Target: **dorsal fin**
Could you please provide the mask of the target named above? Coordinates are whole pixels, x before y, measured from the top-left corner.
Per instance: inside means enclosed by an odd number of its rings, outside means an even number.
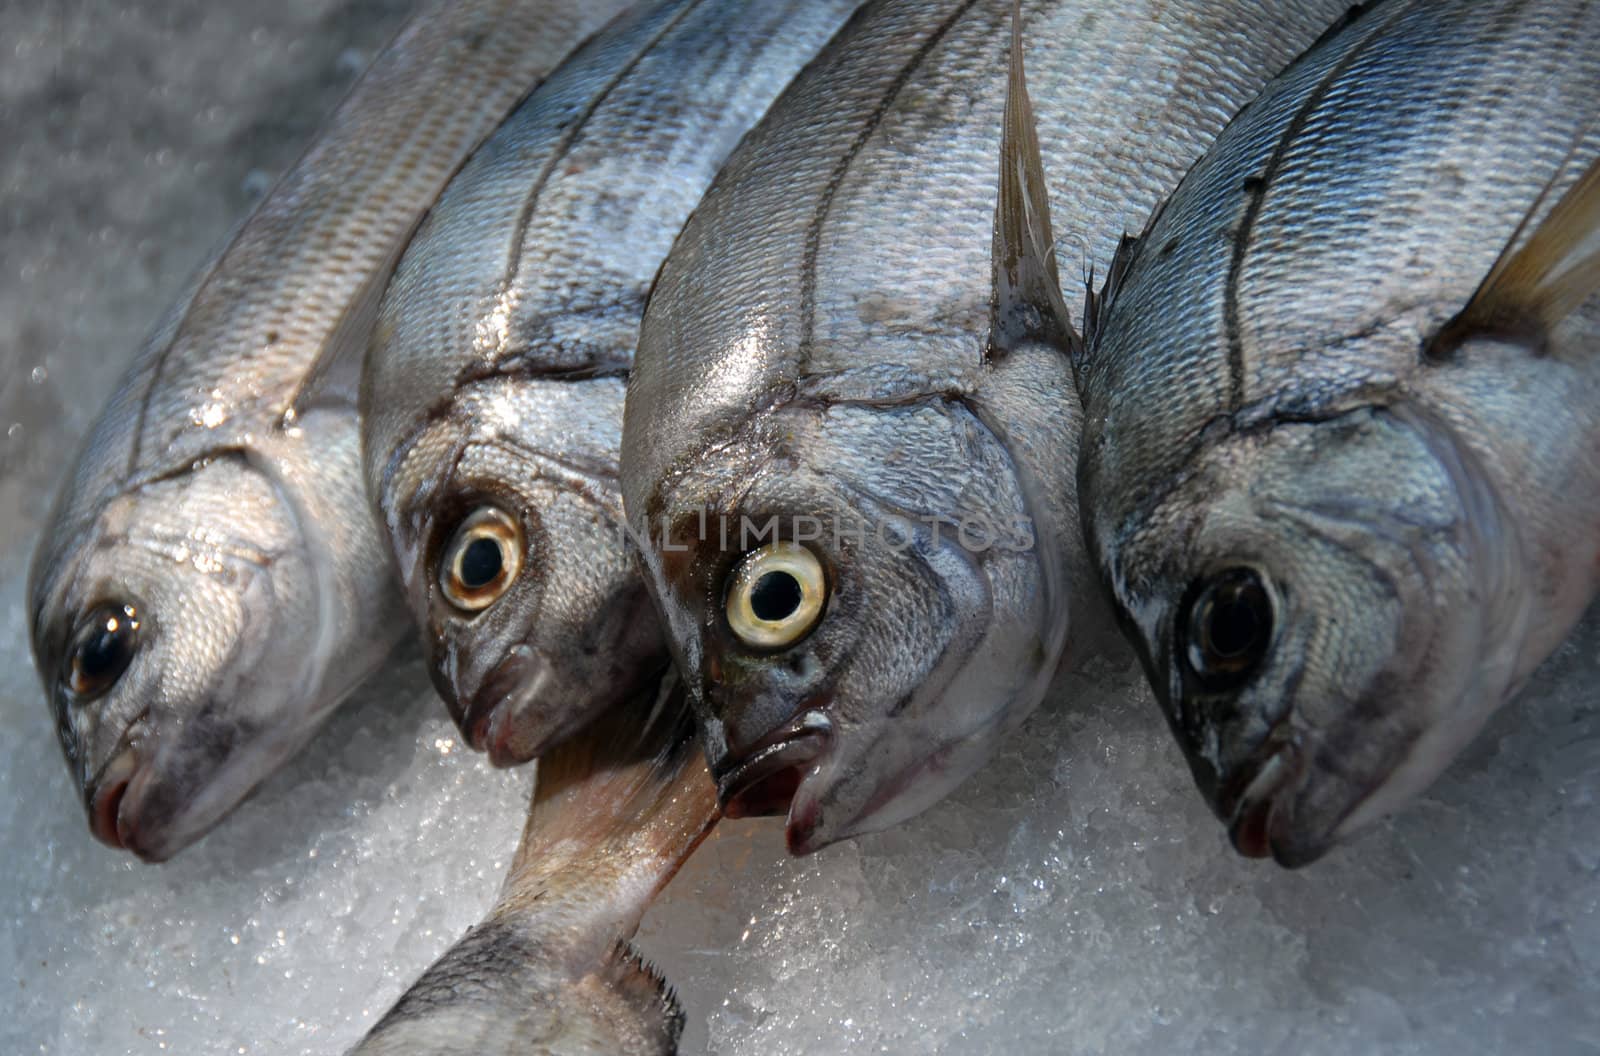
[[[1030,338],[1059,344],[1070,353],[1079,345],[1060,287],[1046,185],[1034,117],[1025,81],[1020,0],[1014,0],[1008,86],[1001,145],[1001,158],[992,252],[991,331],[988,358],[998,358]]]
[[[1085,294],[1083,314],[1083,351],[1091,350],[1095,345],[1106,312],[1116,296],[1131,267],[1143,237],[1124,234],[1117,247],[1109,267],[1103,287],[1097,293],[1095,287],[1095,276],[1091,267],[1085,279]],[[1159,208],[1155,215],[1159,217]]]
[[[1465,340],[1478,333],[1524,339],[1541,345],[1554,327],[1600,290],[1600,158],[1596,158],[1534,228],[1526,230],[1568,167],[1563,165],[1536,199],[1468,304],[1431,342],[1428,351],[1435,358],[1446,358]],[[1580,135],[1579,145],[1588,137]]]

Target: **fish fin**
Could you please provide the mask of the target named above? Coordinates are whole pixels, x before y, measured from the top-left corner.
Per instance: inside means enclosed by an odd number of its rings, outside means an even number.
[[[1084,350],[1093,349],[1106,312],[1116,296],[1129,271],[1138,251],[1143,237],[1124,234],[1115,251],[1103,285],[1097,294],[1095,287],[1095,276],[1091,267],[1085,280],[1082,345]]]
[[[392,248],[391,252],[366,279],[331,331],[317,358],[287,405],[286,424],[308,409],[317,406],[355,407],[358,402],[360,381],[368,349],[373,342],[384,295],[404,252],[420,224],[420,219]]]
[[[552,887],[571,887],[576,876],[613,876],[623,869],[638,869],[644,885],[621,885],[616,901],[597,908],[610,918],[614,938],[631,935],[650,900],[667,882],[720,817],[715,786],[699,751],[686,698],[676,679],[670,678],[653,702],[639,698],[609,710],[581,733],[547,753],[537,764],[534,797],[524,832],[502,892],[501,907],[510,912],[533,909]]]
[[[1564,164],[1537,198],[1466,307],[1435,336],[1427,349],[1433,359],[1447,358],[1464,340],[1481,333],[1526,340],[1541,348],[1553,328],[1600,290],[1600,158],[1596,158],[1536,225],[1533,220],[1567,168]]]
[[[1071,354],[1079,344],[1061,290],[1049,211],[1048,192],[1033,113],[1025,79],[1020,0],[1014,0],[1008,87],[1002,136],[999,184],[993,233],[991,327],[987,358],[994,361],[1029,339],[1040,339],[1060,345]]]
[[[602,982],[638,1013],[638,1022],[659,1025],[661,1030],[660,1051],[666,1053],[675,1052],[686,1021],[685,1015],[675,993],[663,975],[625,940],[619,940],[613,947],[600,977]]]

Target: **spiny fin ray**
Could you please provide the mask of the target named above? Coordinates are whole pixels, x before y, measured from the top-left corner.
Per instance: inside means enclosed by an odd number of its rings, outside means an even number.
[[[1001,147],[1001,161],[992,250],[993,283],[989,358],[998,358],[1028,339],[1040,339],[1059,344],[1070,353],[1079,345],[1060,287],[1046,185],[1035,121],[1025,82],[1020,0],[1014,0],[1008,86]]]

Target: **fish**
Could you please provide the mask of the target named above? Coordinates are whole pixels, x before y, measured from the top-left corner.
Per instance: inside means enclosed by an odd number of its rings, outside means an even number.
[[[526,100],[451,182],[402,260],[382,306],[362,383],[364,473],[440,692],[467,742],[504,767],[535,758],[595,716],[659,678],[669,664],[660,628],[633,559],[623,517],[619,471],[623,399],[649,285],[675,236],[740,138],[858,5],[860,0],[790,0],[752,5],[733,0],[674,0],[640,4],[595,36]]]
[[[1240,106],[1345,10],[1343,2],[1103,4],[1042,0],[1022,4],[1020,35],[1028,50],[1032,108],[1024,107],[1021,49],[1011,47],[1012,7],[1004,0],[874,0],[805,70],[729,160],[664,262],[649,301],[623,413],[623,504],[676,662],[688,686],[728,817],[785,813],[788,850],[797,855],[898,823],[931,806],[977,769],[1042,699],[1055,672],[1114,639],[1082,538],[1075,483],[1078,430],[1070,320],[1051,256],[1107,267],[1123,230],[1149,215]]]
[[[1600,11],[1588,2],[1387,2],[1363,7],[1283,73],[1232,122],[1136,239],[1125,244],[1101,292],[1090,297],[1079,374],[1085,417],[1079,484],[1087,543],[1197,784],[1241,853],[1293,867],[1308,864],[1421,794],[1563,638],[1600,588],[1600,239]]]
[[[417,980],[353,1051],[351,1056],[493,1056],[534,1053],[550,1056],[665,1056],[676,1051],[685,1018],[666,982],[629,945],[648,906],[720,818],[715,787],[696,747],[690,711],[680,689],[669,675],[653,707],[615,707],[536,763],[535,791],[525,831],[498,900],[489,913]]]
[[[624,3],[549,3],[538,0],[435,1],[422,5],[332,115],[316,140],[200,272],[139,351],[67,472],[33,560],[28,587],[31,646],[67,765],[80,787],[94,836],[151,862],[166,859],[202,836],[311,736],[333,707],[381,663],[406,626],[396,587],[363,493],[353,375],[370,335],[379,295],[415,226],[462,162],[539,78]]]

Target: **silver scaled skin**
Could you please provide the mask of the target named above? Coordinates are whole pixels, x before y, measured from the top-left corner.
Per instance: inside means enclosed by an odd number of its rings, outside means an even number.
[[[679,230],[739,139],[857,6],[860,0],[802,0],[753,4],[730,0],[674,0],[639,5],[594,37],[527,99],[452,182],[407,252],[385,299],[362,386],[365,477],[430,657],[433,679],[467,741],[502,766],[526,761],[658,677],[670,662],[624,528],[618,466],[624,393],[650,282]]]
[[[1569,631],[1600,583],[1600,313],[1596,309],[1600,134],[1600,8],[1576,0],[1391,2],[1365,10],[1293,65],[1232,123],[1117,266],[1094,316],[1081,376],[1086,424],[1080,484],[1088,540],[1199,785],[1242,853],[1302,865],[1422,791]]]
[[[497,903],[487,917],[430,967],[353,1051],[352,1056],[663,1056],[676,1052],[684,1018],[666,984],[628,945],[647,907],[718,820],[716,790],[695,746],[686,703],[673,682],[655,716],[628,706],[615,708],[586,731],[540,760],[533,805],[520,846]]]
[[[996,169],[1030,164],[1020,152],[1001,157],[1012,6],[1004,0],[877,0],[804,72],[731,159],[667,259],[650,300],[624,418],[623,492],[674,652],[699,710],[707,751],[730,815],[787,812],[789,849],[803,854],[857,833],[885,828],[926,808],[986,761],[996,741],[1037,705],[1063,656],[1078,657],[1105,629],[1080,533],[1074,477],[1079,422],[1068,352],[1045,328],[992,324],[1008,295],[991,281],[991,239],[996,230]],[[1055,247],[1066,266],[1108,266],[1121,230],[1148,215],[1242,104],[1343,12],[1344,2],[1101,4],[1036,0],[1021,7]],[[1012,263],[1042,269],[1041,247],[1001,242],[994,271],[1002,280]],[[1018,318],[1047,321],[1051,305],[1017,303]],[[1001,216],[1002,228],[1023,232],[1036,226]],[[1044,202],[1012,203],[1038,219]]]
[[[94,834],[147,860],[163,860],[200,837],[311,736],[330,709],[383,660],[405,623],[363,491],[350,361],[359,366],[383,285],[416,224],[462,162],[536,81],[622,2],[438,2],[422,7],[332,116],[320,137],[208,265],[137,356],[70,470],[34,560],[29,590],[33,650],[69,767],[80,784]]]

